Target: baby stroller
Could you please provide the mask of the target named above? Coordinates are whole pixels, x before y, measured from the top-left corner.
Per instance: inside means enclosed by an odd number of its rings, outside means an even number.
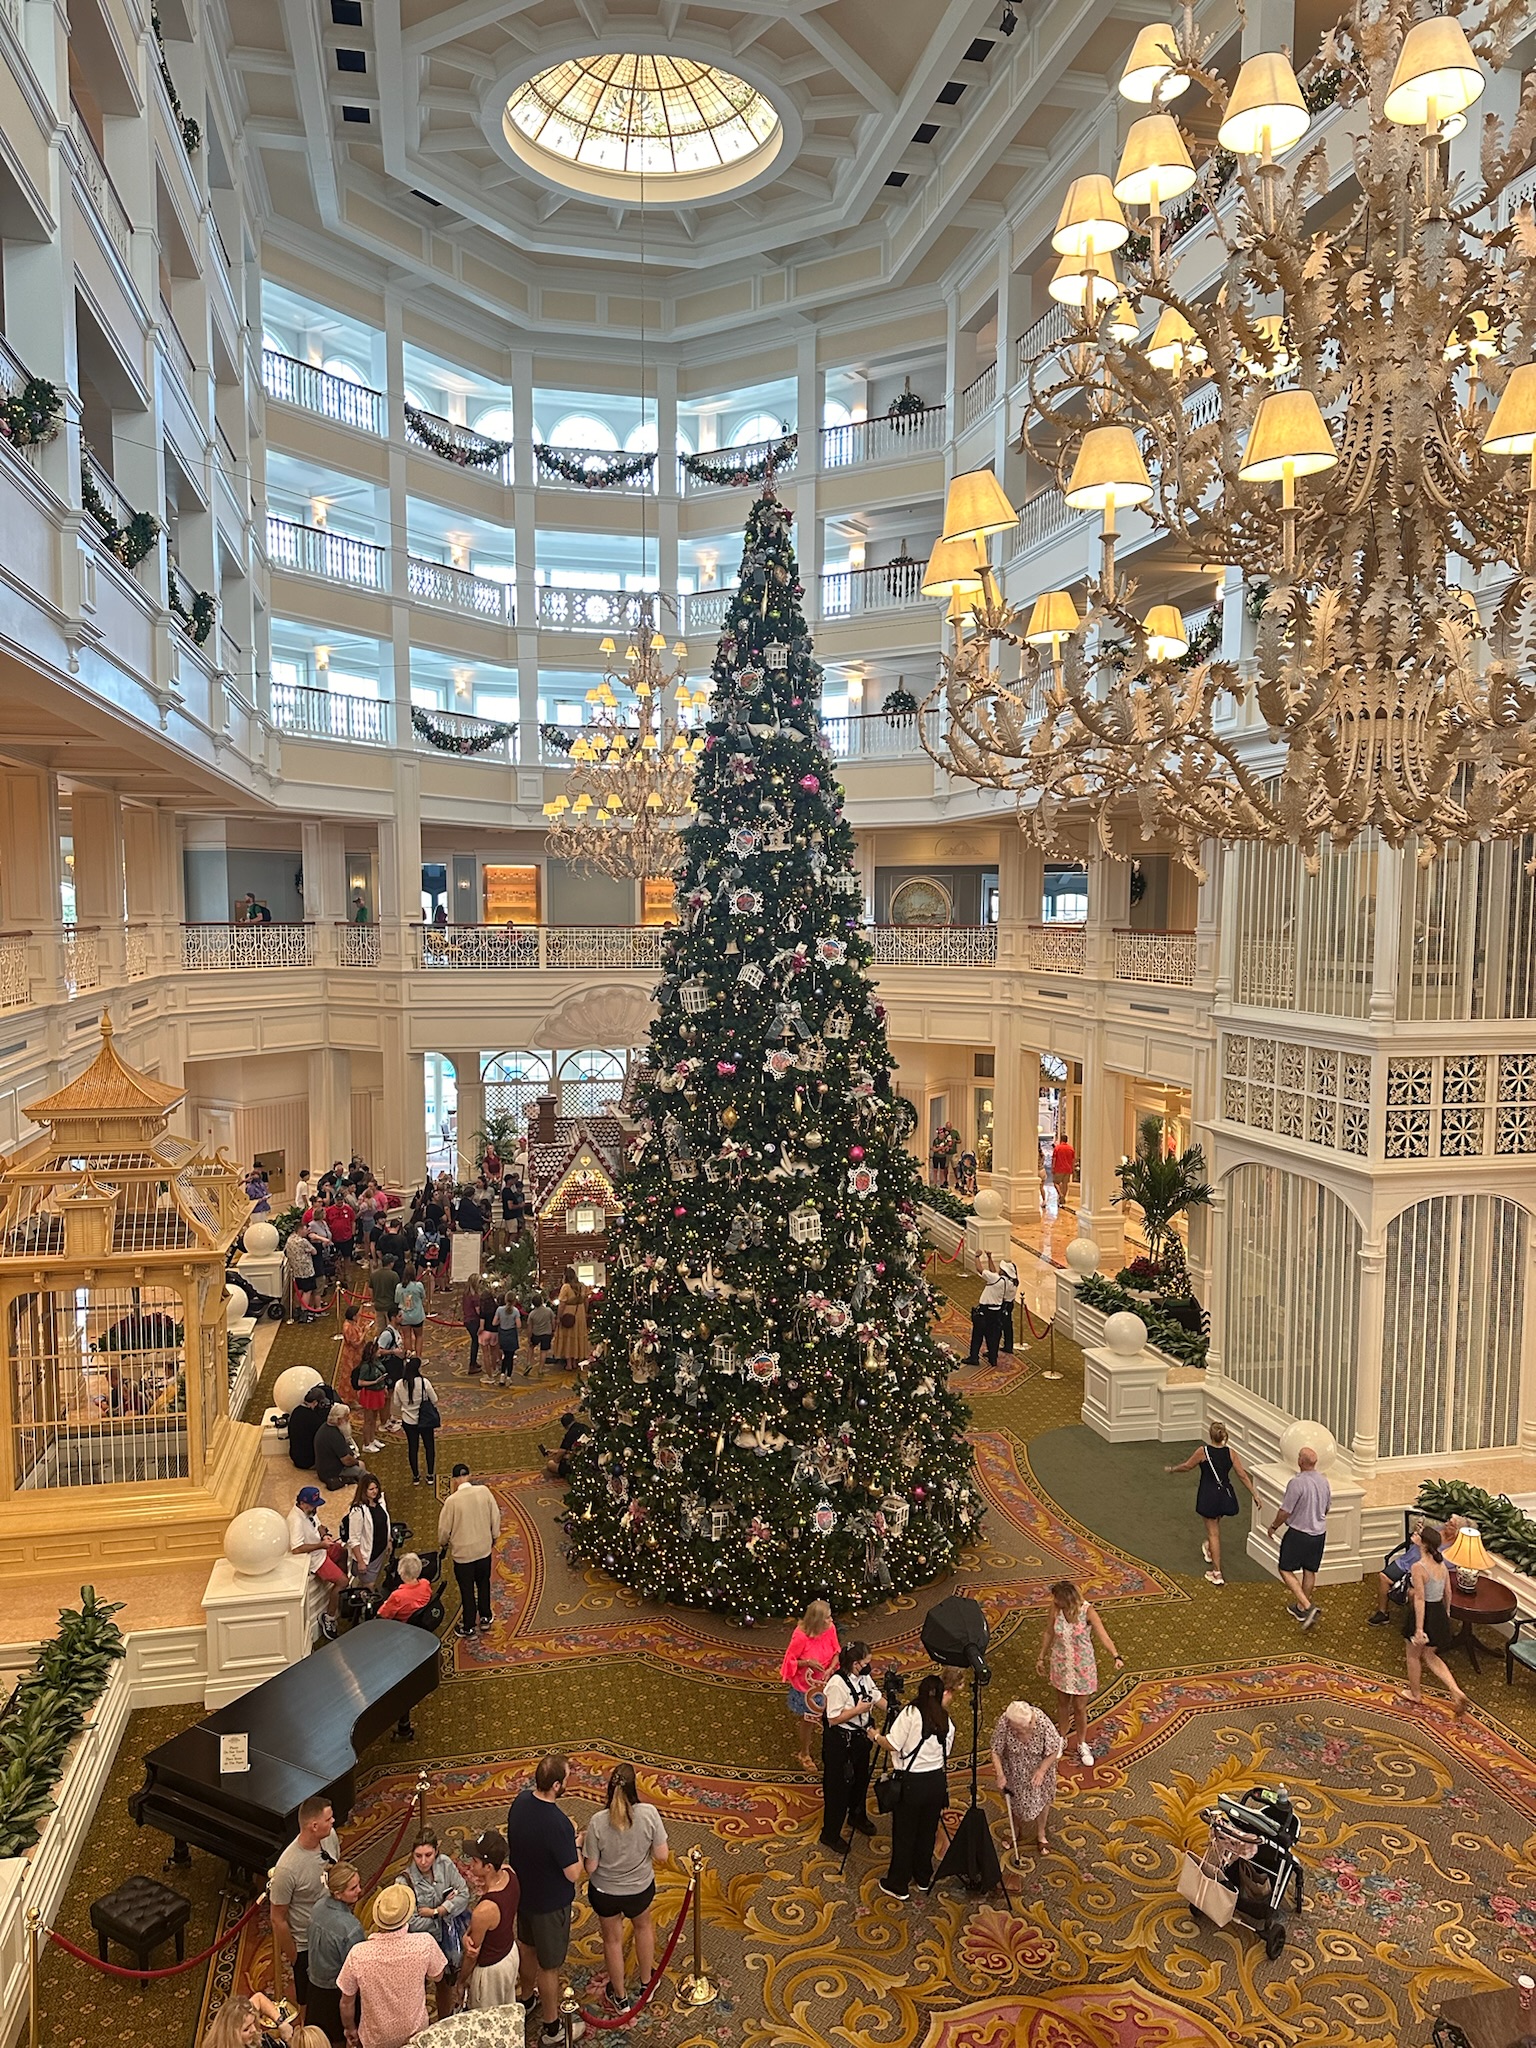
[[[1253,1787],[1240,1800],[1220,1794],[1216,1806],[1201,1813],[1210,1828],[1209,1842],[1201,1860],[1186,1852],[1177,1887],[1196,1912],[1222,1928],[1236,1918],[1263,1935],[1267,1957],[1276,1960],[1285,1945],[1286,1929],[1282,1913],[1288,1889],[1293,1892],[1294,1911],[1302,1907],[1302,1877],[1294,1852],[1301,1828],[1283,1785],[1272,1790]]]
[[[267,1294],[257,1287],[250,1274],[231,1264],[226,1270],[226,1284],[238,1287],[246,1296],[249,1304],[248,1313],[257,1318],[264,1316],[275,1321],[282,1320],[283,1310],[281,1295]]]

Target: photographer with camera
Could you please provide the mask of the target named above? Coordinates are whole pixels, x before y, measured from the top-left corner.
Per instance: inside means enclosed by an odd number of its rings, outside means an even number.
[[[891,1860],[887,1874],[880,1879],[880,1889],[889,1897],[905,1900],[914,1881],[925,1892],[934,1882],[933,1852],[940,1819],[948,1798],[947,1768],[955,1732],[948,1710],[952,1694],[941,1675],[928,1675],[919,1682],[915,1704],[904,1707],[875,1740],[891,1752],[894,1793]]]
[[[855,1832],[872,1836],[875,1830],[865,1810],[872,1763],[871,1710],[882,1694],[869,1674],[873,1654],[866,1643],[855,1640],[841,1648],[837,1670],[826,1682],[822,1752],[823,1810],[820,1845],[835,1854],[844,1855],[849,1847],[841,1832],[847,1819]]]

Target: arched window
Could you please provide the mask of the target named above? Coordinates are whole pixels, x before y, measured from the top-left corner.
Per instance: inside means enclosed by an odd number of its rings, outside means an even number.
[[[624,448],[628,453],[655,452],[658,446],[658,429],[655,420],[647,420],[634,427],[625,438]]]
[[[352,364],[344,359],[334,356],[325,359],[322,365],[324,373],[354,385],[363,386],[368,382],[361,372]]]
[[[734,448],[774,441],[782,437],[785,431],[783,421],[778,417],[762,411],[747,418],[732,434],[731,444]]]
[[[473,431],[491,439],[510,442],[514,437],[514,416],[511,406],[499,406],[485,409],[476,416],[472,423]]]
[[[853,417],[849,408],[837,400],[827,400],[823,405],[822,422],[823,428],[832,428],[850,425]]]
[[[598,1049],[587,1049],[565,1054],[559,1062],[558,1077],[559,1111],[563,1116],[587,1116],[617,1105],[622,1098],[627,1076],[627,1056],[620,1052]]]
[[[1387,1229],[1379,1449],[1383,1457],[1437,1457],[1469,1450],[1514,1446],[1518,1440],[1531,1215],[1515,1201],[1485,1193],[1431,1196],[1393,1218]]]
[[[403,391],[404,400],[407,405],[421,412],[436,415],[437,407],[428,404],[425,398],[417,391],[407,384]]]
[[[551,1093],[552,1071],[550,1057],[546,1053],[521,1049],[485,1056],[482,1061],[486,1116],[509,1116],[513,1121],[520,1136],[525,1133],[528,1113],[539,1096]]]
[[[565,416],[556,425],[549,437],[548,445],[563,449],[592,449],[617,452],[619,448],[618,437],[611,426],[594,416],[577,413]]]
[[[1252,1162],[1236,1168],[1226,1180],[1223,1329],[1218,1334],[1225,1374],[1293,1419],[1323,1422],[1346,1447],[1354,1436],[1360,1282],[1360,1224],[1351,1210],[1320,1182]]]

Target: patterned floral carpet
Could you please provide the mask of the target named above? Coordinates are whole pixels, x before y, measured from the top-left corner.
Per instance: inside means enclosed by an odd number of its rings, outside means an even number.
[[[1049,1853],[1013,1868],[1002,1804],[988,1791],[984,1804],[1009,1870],[1009,1892],[976,1902],[948,1883],[902,1907],[879,1893],[885,1839],[857,1845],[844,1872],[816,1846],[819,1788],[795,1763],[795,1738],[776,1675],[783,1630],[738,1631],[693,1614],[636,1604],[610,1583],[566,1566],[555,1538],[558,1492],[539,1473],[535,1443],[571,1392],[552,1376],[505,1391],[450,1377],[464,1344],[449,1331],[430,1360],[444,1398],[443,1469],[458,1454],[492,1475],[509,1513],[495,1636],[444,1661],[444,1683],[417,1713],[417,1741],[371,1752],[344,1846],[370,1877],[384,1859],[423,1768],[434,1818],[449,1836],[498,1818],[537,1754],[557,1742],[576,1760],[572,1809],[584,1816],[612,1759],[628,1755],[666,1814],[675,1850],[705,1853],[706,1958],[722,1997],[702,2013],[659,2000],[633,2030],[663,2048],[1160,2048],[1422,2048],[1437,1998],[1507,1983],[1536,1953],[1536,1688],[1460,1671],[1476,1705],[1462,1723],[1436,1704],[1407,1705],[1396,1632],[1367,1629],[1365,1588],[1328,1589],[1323,1629],[1301,1637],[1271,1582],[1213,1588],[1121,1550],[1058,1509],[1029,1467],[1030,1439],[1076,1421],[1082,1392],[1078,1354],[1062,1343],[1051,1383],[1047,1347],[1026,1342],[998,1392],[971,1385],[978,1462],[991,1503],[985,1534],[955,1583],[986,1601],[996,1629],[982,1735],[1010,1696],[1047,1697],[1034,1669],[1044,1585],[1065,1570],[1089,1587],[1128,1662],[1093,1706],[1094,1767],[1063,1767]],[[1175,1888],[1184,1848],[1204,1844],[1202,1812],[1221,1791],[1284,1781],[1301,1815],[1305,1902],[1275,1962],[1252,1933],[1196,1921]],[[43,1963],[40,2048],[192,2048],[228,1989],[269,1977],[261,1923],[208,1970],[139,1987],[101,1980],[52,1950]],[[197,1713],[164,1709],[136,1716],[90,1835],[59,1929],[88,1946],[87,1903],[133,1869],[159,1874],[164,1841],[135,1833],[124,1812],[143,1752]],[[193,1898],[192,1953],[237,1916],[216,1863],[201,1856],[170,1879]],[[889,1659],[915,1675],[920,1604],[858,1617]],[[330,1328],[283,1331],[268,1367],[334,1361]],[[599,1989],[597,1929],[584,1905],[578,1913],[572,1980],[588,2005]],[[388,1488],[430,1523],[427,1499],[409,1494],[397,1439],[377,1459]],[[675,1866],[661,1886],[660,1921],[676,1911],[682,1880]]]

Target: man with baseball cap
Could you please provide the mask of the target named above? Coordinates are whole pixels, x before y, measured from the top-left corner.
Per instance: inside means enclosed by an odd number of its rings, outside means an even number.
[[[489,1633],[492,1625],[491,1590],[493,1550],[501,1528],[500,1508],[491,1489],[471,1479],[470,1466],[460,1461],[452,1469],[452,1492],[439,1511],[438,1551],[450,1550],[463,1605],[457,1633],[464,1638]]]
[[[311,1575],[320,1580],[325,1587],[326,1609],[321,1621],[322,1632],[328,1641],[336,1637],[340,1589],[346,1584],[345,1547],[339,1540],[331,1539],[319,1523],[318,1511],[324,1504],[324,1495],[316,1485],[305,1485],[297,1494],[295,1507],[287,1513],[291,1555],[308,1556]]]
[[[343,2027],[348,2048],[402,2048],[429,2025],[424,1982],[439,1982],[447,1967],[446,1956],[433,1935],[409,1932],[408,1922],[416,1911],[416,1897],[409,1885],[397,1881],[380,1890],[373,1905],[373,1933],[349,1950],[338,1976]]]

